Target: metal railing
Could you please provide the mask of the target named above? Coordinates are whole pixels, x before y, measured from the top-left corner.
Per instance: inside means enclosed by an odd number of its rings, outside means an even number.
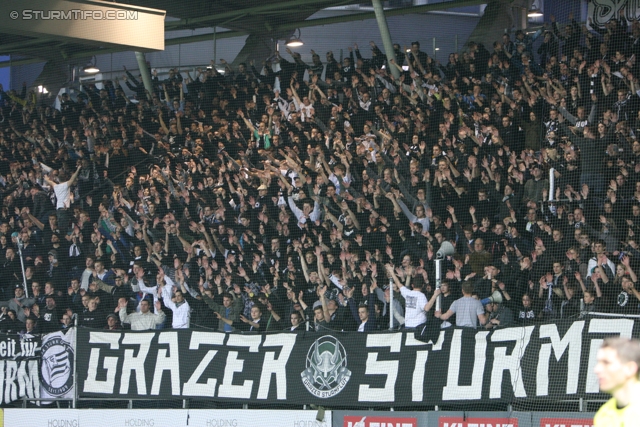
[[[28,408],[28,403],[34,402],[40,406],[39,403],[42,402],[54,402],[57,408],[61,408],[60,402],[70,402],[70,405],[74,405],[73,407],[75,408],[74,399],[66,398],[30,398],[26,396],[21,398],[22,404],[22,408]],[[47,408],[51,408],[48,405]],[[75,383],[74,386],[75,388]]]

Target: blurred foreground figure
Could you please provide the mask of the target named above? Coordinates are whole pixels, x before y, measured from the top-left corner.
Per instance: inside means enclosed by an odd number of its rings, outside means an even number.
[[[623,427],[640,426],[640,383],[639,378],[640,356],[640,341],[621,338],[610,338],[605,340],[597,356],[597,363],[595,370],[601,391],[611,394],[612,398],[599,409],[594,418],[594,427],[608,427],[619,426]]]

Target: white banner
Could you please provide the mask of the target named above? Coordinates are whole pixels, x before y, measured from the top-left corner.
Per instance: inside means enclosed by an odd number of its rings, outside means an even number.
[[[87,426],[96,427],[260,427],[269,426],[290,427],[332,427],[332,416],[331,411],[325,411],[323,421],[316,421],[317,412],[313,410],[209,410],[165,409],[125,410],[121,409],[113,410],[103,410],[87,409],[83,410],[63,409],[10,409],[4,410],[4,425],[14,427],[83,427]]]
[[[76,336],[76,329],[72,328],[65,333],[61,331],[44,336],[42,340],[41,353],[41,398],[46,399],[50,398],[69,399],[73,398],[74,392],[74,379],[73,377],[75,356],[74,355]]]
[[[595,26],[599,27],[603,27],[605,23],[614,18],[618,18],[621,10],[627,20],[635,20],[640,18],[640,3],[636,0],[591,0],[588,5],[588,17],[591,18]]]

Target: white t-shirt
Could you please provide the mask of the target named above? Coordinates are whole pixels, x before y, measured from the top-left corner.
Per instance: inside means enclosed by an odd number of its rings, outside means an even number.
[[[56,207],[57,209],[68,208],[70,207],[70,197],[71,193],[69,188],[68,181],[63,183],[57,184],[53,187],[56,196],[57,202]]]
[[[406,308],[405,311],[405,327],[409,328],[413,328],[428,321],[424,309],[428,301],[426,297],[421,291],[410,290],[403,286],[400,289],[401,294],[405,299]]]

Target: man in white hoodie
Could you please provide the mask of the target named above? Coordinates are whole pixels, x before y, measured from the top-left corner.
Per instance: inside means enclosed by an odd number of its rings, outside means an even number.
[[[171,278],[165,275],[162,269],[160,269],[157,277],[158,289],[158,293],[162,295],[165,306],[172,310],[173,316],[172,329],[185,329],[189,328],[191,310],[189,304],[184,298],[182,292],[176,285]]]

